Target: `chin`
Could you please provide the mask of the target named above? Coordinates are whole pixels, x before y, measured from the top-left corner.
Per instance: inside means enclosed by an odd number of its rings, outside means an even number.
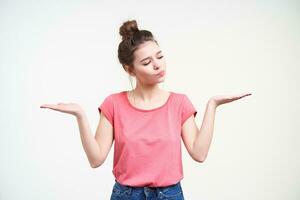
[[[165,81],[164,79],[161,80],[156,83],[161,83]]]

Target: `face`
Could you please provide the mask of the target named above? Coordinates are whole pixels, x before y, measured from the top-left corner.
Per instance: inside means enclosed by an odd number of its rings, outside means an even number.
[[[150,85],[159,83],[163,81],[164,81],[166,69],[166,64],[164,55],[160,48],[155,42],[151,41],[147,41],[139,46],[139,47],[134,53],[134,57],[135,57],[133,65],[134,65],[133,74],[133,76],[135,76],[137,80],[144,84]]]

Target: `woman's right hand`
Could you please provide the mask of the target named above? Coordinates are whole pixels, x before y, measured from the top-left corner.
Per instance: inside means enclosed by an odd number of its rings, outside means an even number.
[[[67,113],[73,115],[77,117],[82,116],[80,115],[84,112],[83,111],[81,107],[81,106],[75,103],[60,103],[56,104],[44,104],[39,107],[42,108],[47,108],[58,111],[65,113]]]

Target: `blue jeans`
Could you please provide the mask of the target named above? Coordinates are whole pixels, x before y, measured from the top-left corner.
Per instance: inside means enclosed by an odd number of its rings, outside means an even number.
[[[184,200],[183,192],[182,189],[180,181],[178,183],[171,185],[163,187],[134,187],[120,184],[116,179],[113,187],[111,196],[110,200]]]

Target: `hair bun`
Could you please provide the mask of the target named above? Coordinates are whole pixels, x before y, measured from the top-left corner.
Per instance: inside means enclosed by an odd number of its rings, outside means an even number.
[[[135,32],[139,31],[136,20],[129,20],[125,22],[124,22],[122,26],[120,27],[119,32],[122,37],[123,40],[127,38],[130,38],[134,33]]]

